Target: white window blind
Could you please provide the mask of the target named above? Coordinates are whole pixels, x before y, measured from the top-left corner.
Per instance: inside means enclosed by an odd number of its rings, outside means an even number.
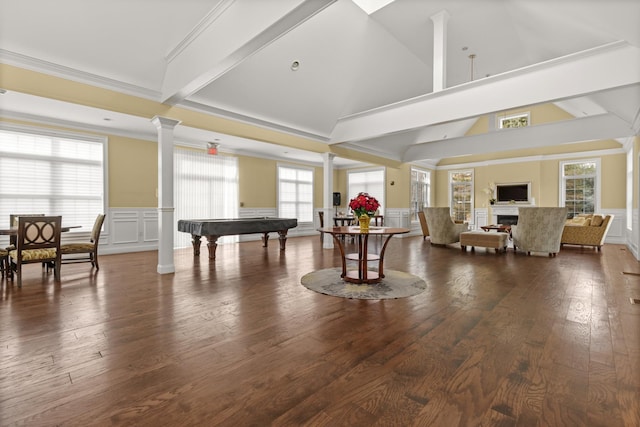
[[[375,170],[352,171],[348,172],[347,178],[348,180],[348,194],[347,207],[350,200],[357,196],[358,193],[363,192],[367,193],[371,196],[376,198],[380,204],[379,213],[384,216],[385,200],[385,173],[384,169],[373,169]]]
[[[306,168],[278,165],[278,216],[282,218],[297,218],[299,223],[311,223],[313,220],[313,170]]]
[[[225,219],[238,217],[238,167],[237,158],[229,156],[212,156],[199,151],[176,148],[174,152],[174,199],[176,224],[179,219]],[[188,233],[178,232],[176,225],[174,239],[174,246],[178,248],[191,246],[191,237]],[[227,243],[239,241],[237,236],[222,236],[217,243]]]
[[[97,215],[105,212],[104,187],[105,180],[104,159],[106,139],[23,127],[15,127],[3,125],[0,131],[0,223],[9,227],[9,214],[41,214],[62,216],[63,225],[81,225],[73,232],[86,232],[91,231]]]

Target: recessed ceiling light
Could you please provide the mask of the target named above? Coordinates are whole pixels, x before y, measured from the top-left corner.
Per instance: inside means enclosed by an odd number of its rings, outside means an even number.
[[[300,66],[300,62],[296,60],[297,61],[293,61],[290,68],[291,68],[292,71],[296,71],[298,70]]]
[[[114,119],[108,118],[110,117],[106,117],[102,119],[105,121],[111,121]]]
[[[464,51],[468,50],[468,48],[469,47],[465,46],[464,47],[463,46],[461,50]]]
[[[4,94],[8,92],[6,91],[8,90],[0,88],[0,94]]]

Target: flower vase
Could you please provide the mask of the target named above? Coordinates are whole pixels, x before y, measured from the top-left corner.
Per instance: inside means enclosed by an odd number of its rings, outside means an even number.
[[[371,218],[367,214],[363,214],[358,218],[360,230],[361,233],[368,233],[369,231],[369,227]]]

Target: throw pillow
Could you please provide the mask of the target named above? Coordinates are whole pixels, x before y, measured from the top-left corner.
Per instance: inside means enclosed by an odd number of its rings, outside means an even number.
[[[593,219],[590,218],[586,219],[586,220],[584,224],[584,226],[590,226],[592,221],[592,220]]]
[[[602,225],[603,223],[603,217],[599,215],[594,215],[592,218],[591,222],[591,226],[596,227],[598,227]]]
[[[570,222],[570,225],[577,226],[583,226],[587,220],[583,217],[575,216],[577,217],[573,217],[569,222]]]

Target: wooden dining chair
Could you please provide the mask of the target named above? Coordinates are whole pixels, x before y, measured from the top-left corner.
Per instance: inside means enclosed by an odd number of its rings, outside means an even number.
[[[15,228],[19,227],[18,226],[18,218],[21,216],[45,216],[44,212],[43,214],[11,214],[9,215],[10,223],[10,227]],[[17,235],[10,235],[9,240],[9,246],[6,250],[12,250],[16,248]]]
[[[53,264],[55,280],[59,282],[60,278],[61,254],[60,249],[61,223],[61,216],[25,216],[21,215],[18,219],[18,226],[16,244],[16,249],[9,251],[9,276],[12,281],[14,272],[17,274],[17,281],[18,287],[22,287],[22,264],[37,263]]]
[[[99,240],[105,217],[105,214],[99,214],[96,218],[91,234],[89,242],[73,243],[66,243],[61,245],[60,249],[62,256],[62,264],[89,262],[99,271],[98,252]]]
[[[9,251],[6,249],[0,249],[0,272],[2,277],[4,277],[6,272],[8,276],[8,265],[9,267],[8,255]]]
[[[323,228],[324,226],[324,213],[323,211],[319,211],[318,213],[319,217],[320,228]],[[320,241],[322,244],[323,240],[324,234],[323,232],[320,232]]]

